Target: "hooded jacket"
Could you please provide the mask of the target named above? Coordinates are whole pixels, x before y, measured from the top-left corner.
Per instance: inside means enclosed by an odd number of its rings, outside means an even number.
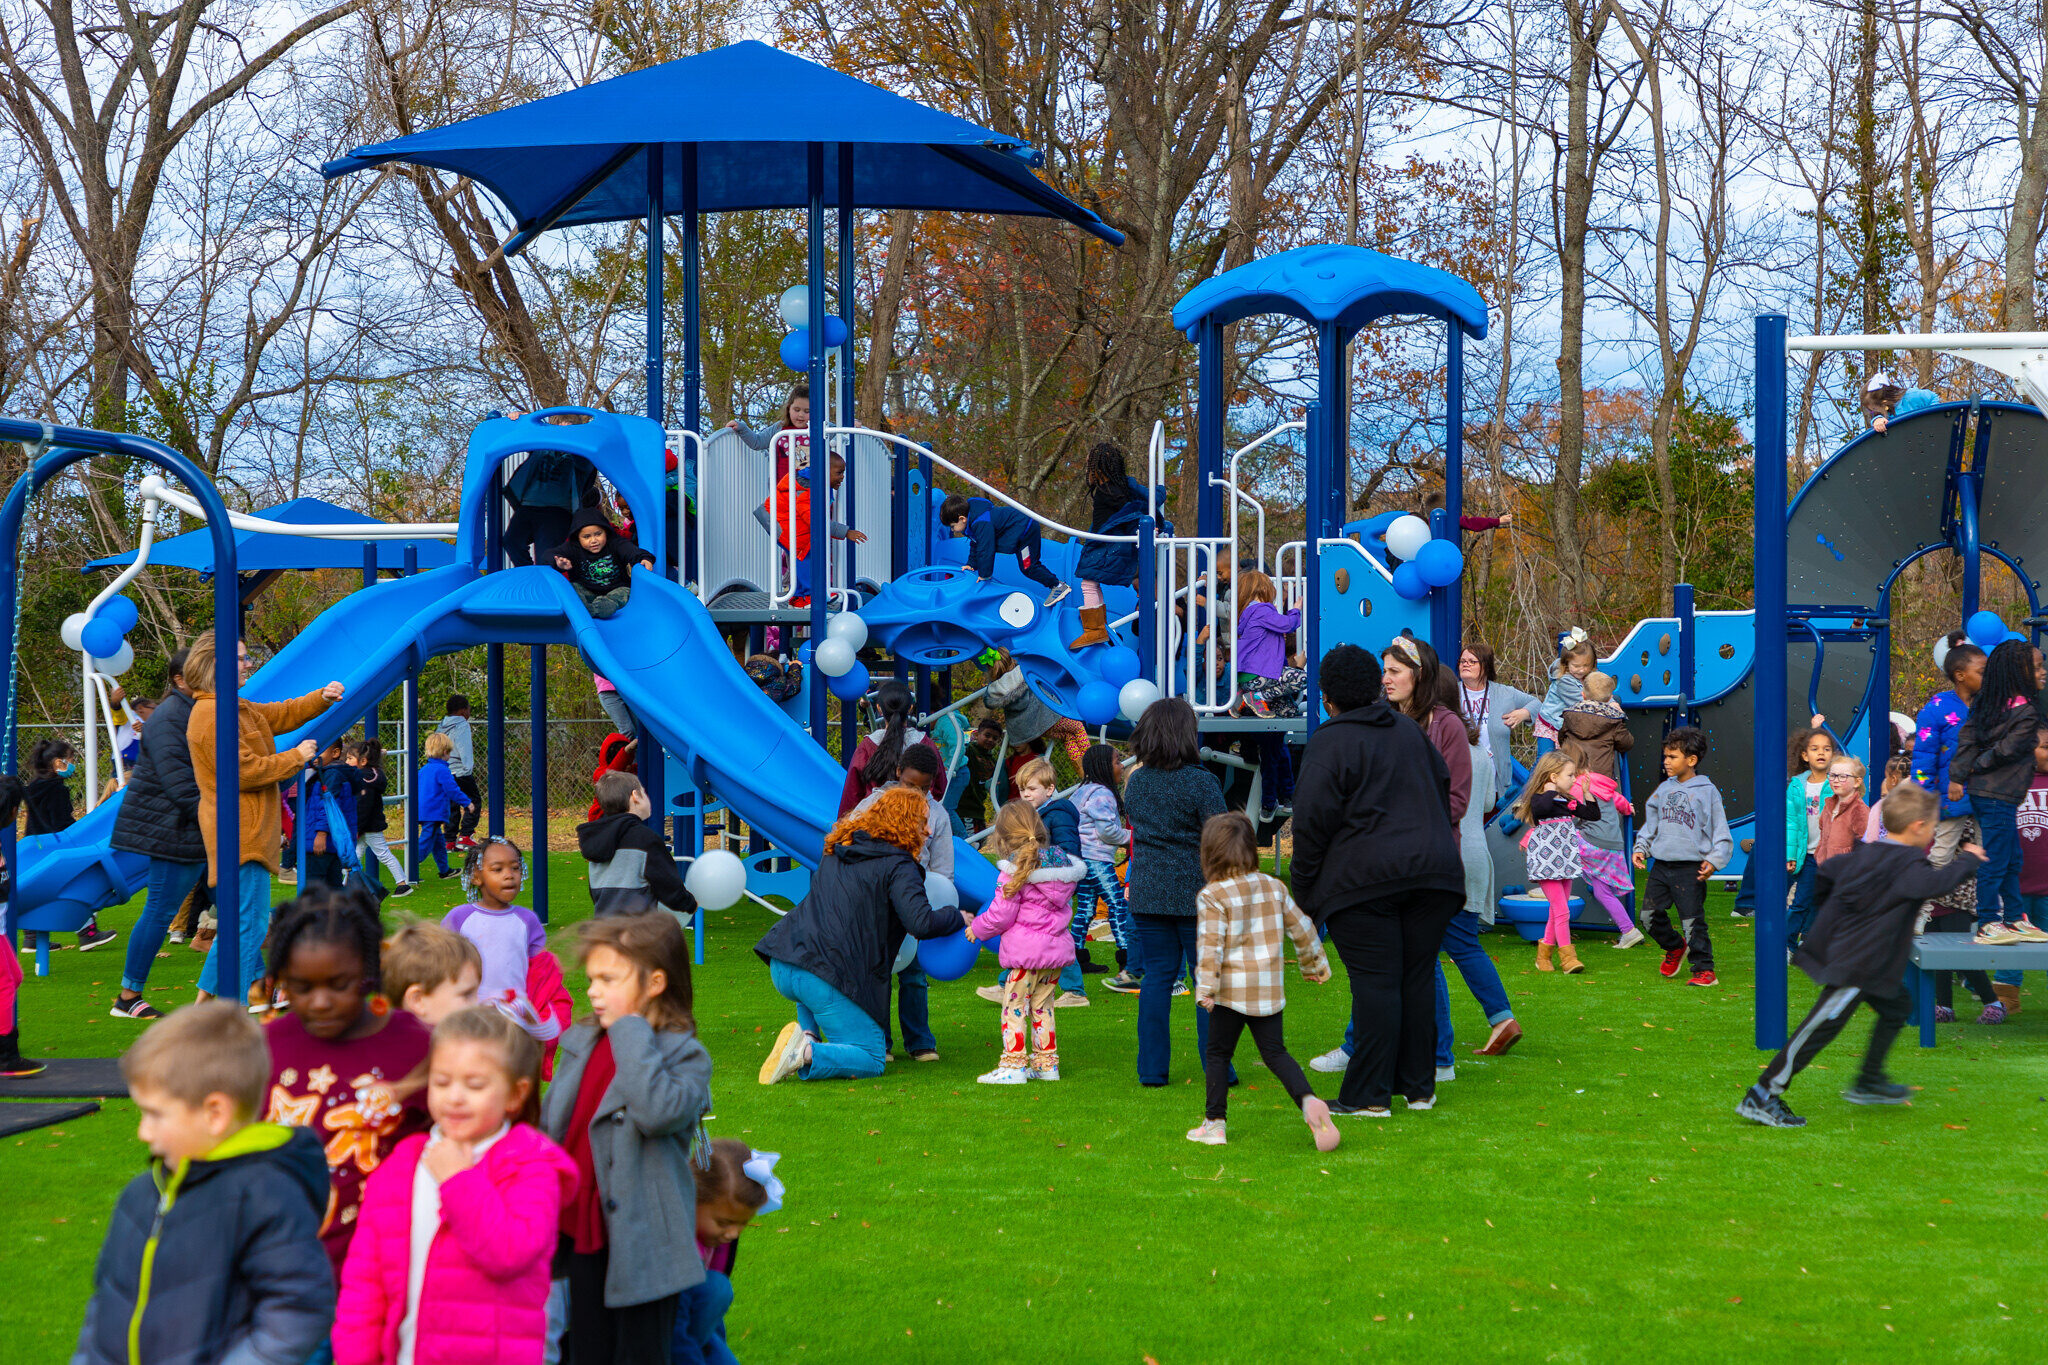
[[[1941,802],[1940,815],[1942,819],[1962,818],[1972,813],[1966,796],[1951,801],[1948,792],[1951,766],[1969,710],[1968,704],[1951,688],[1931,696],[1918,712],[1911,756],[1913,781],[1938,795]]]
[[[1899,994],[1921,903],[1941,900],[1976,873],[1980,860],[1962,851],[1940,869],[1930,865],[1923,849],[1888,841],[1862,845],[1817,867],[1812,900],[1819,907],[1793,962],[1821,985],[1851,987],[1877,994]]]
[[[568,578],[595,594],[603,594],[629,585],[632,565],[642,562],[653,565],[653,556],[611,526],[601,509],[587,508],[574,515],[568,538],[552,552],[555,557],[569,562]],[[604,544],[596,554],[584,549],[578,537],[583,529],[593,526],[602,528],[607,535]]]
[[[603,816],[578,827],[578,846],[586,860],[593,911],[597,917],[646,912],[662,907],[681,915],[691,915],[696,907],[670,852],[657,832],[629,810]]]
[[[1578,770],[1594,772],[1618,781],[1618,756],[1632,749],[1634,740],[1622,708],[1611,702],[1597,703],[1583,701],[1563,713],[1557,743]]]
[[[1451,809],[1449,769],[1421,728],[1382,699],[1326,720],[1311,734],[1297,779],[1294,813],[1295,839],[1292,886],[1295,899],[1319,926],[1336,912],[1418,891],[1464,892],[1464,874]]]
[[[1963,783],[1969,795],[2016,805],[2025,798],[2033,777],[2033,752],[2040,723],[2033,703],[2016,697],[2002,715],[1981,723],[1974,709],[1962,725],[1950,770],[1950,781]]]
[[[193,697],[174,688],[142,726],[139,754],[132,768],[110,841],[111,847],[169,861],[195,863],[205,861],[205,846],[198,822],[200,796],[186,735]]]
[[[1070,930],[1076,886],[1086,872],[1082,862],[1055,846],[1042,850],[1040,865],[1029,874],[1023,886],[1013,893],[1006,889],[1015,869],[1007,860],[999,863],[996,895],[968,929],[973,938],[983,942],[1000,935],[999,962],[1005,969],[1060,969],[1076,961],[1076,954]]]
[[[1127,477],[1122,488],[1106,487],[1092,490],[1091,533],[1109,536],[1135,536],[1140,519],[1146,514],[1148,505],[1147,491],[1139,481]],[[1077,561],[1076,576],[1094,582],[1128,586],[1137,577],[1138,553],[1136,542],[1087,541]],[[1168,490],[1163,485],[1157,489],[1157,506],[1163,514]]]
[[[324,1148],[311,1130],[251,1122],[203,1157],[169,1169],[159,1161],[125,1187],[110,1219],[73,1365],[265,1365],[306,1360],[327,1338],[336,1305],[333,1277],[318,1231],[330,1198]]]
[[[419,769],[419,789],[416,797],[418,822],[424,824],[449,822],[456,806],[467,808],[472,802],[457,784],[445,758],[427,758]]]
[[[963,923],[955,911],[933,909],[925,893],[925,872],[906,850],[860,831],[821,860],[804,899],[754,946],[764,962],[779,961],[816,975],[856,1004],[886,1030],[892,966],[905,934],[920,939],[942,938],[959,930]]]

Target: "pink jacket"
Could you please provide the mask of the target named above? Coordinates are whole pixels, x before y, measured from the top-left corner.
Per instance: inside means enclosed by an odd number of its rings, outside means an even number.
[[[1083,864],[1056,847],[1045,848],[1040,867],[1031,873],[1022,889],[1014,895],[1002,889],[1007,884],[1013,866],[1006,861],[999,864],[998,892],[968,930],[973,938],[982,942],[1000,935],[999,961],[1002,968],[1042,969],[1061,968],[1077,960],[1070,932],[1075,888],[1085,873]]]
[[[516,1123],[471,1169],[459,1172],[441,1185],[441,1230],[432,1244],[422,1286],[422,1308],[416,1318],[415,1365],[538,1365],[543,1358],[551,1259],[556,1248],[561,1206],[574,1192],[578,1172],[569,1156],[532,1126]],[[428,1137],[419,1133],[401,1143],[367,1180],[357,1227],[343,1271],[332,1340],[336,1365],[389,1365],[397,1359],[399,1326],[405,1315],[413,1183]]]

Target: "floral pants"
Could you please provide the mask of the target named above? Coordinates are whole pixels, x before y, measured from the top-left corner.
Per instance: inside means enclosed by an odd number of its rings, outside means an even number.
[[[1029,1065],[1050,1068],[1059,1064],[1053,1006],[1060,968],[1012,969],[1005,974],[1002,1013],[1003,1052],[999,1062],[1001,1068],[1022,1069],[1027,1066],[1027,1049],[1030,1055]]]

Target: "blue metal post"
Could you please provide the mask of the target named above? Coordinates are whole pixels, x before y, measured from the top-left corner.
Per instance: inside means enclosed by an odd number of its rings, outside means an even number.
[[[1674,610],[1678,626],[1678,681],[1679,703],[1675,711],[1676,725],[1689,726],[1695,723],[1693,706],[1696,698],[1696,642],[1695,589],[1690,583],[1679,583],[1673,589]]]
[[[374,542],[366,542],[364,546],[363,587],[367,589],[375,587],[378,581],[378,560],[379,546]],[[365,739],[372,740],[380,738],[382,696],[373,700],[364,720]]]
[[[1139,517],[1137,535],[1138,570],[1137,577],[1138,631],[1138,650],[1141,661],[1141,676],[1164,686],[1165,679],[1161,677],[1157,656],[1161,625],[1157,597],[1157,559],[1155,545],[1155,519],[1148,514]]]
[[[531,863],[531,908],[542,923],[548,923],[547,743],[546,645],[530,645],[530,805],[532,810]]]
[[[824,209],[823,192],[824,144],[813,142],[807,147],[807,283],[809,300],[807,322],[809,343],[808,380],[811,396],[809,434],[810,533],[807,563],[810,573],[810,635],[813,643],[824,640],[829,583],[829,546],[830,460],[824,444],[825,404],[825,370],[823,336],[824,300]],[[817,744],[828,745],[828,690],[821,679],[814,679],[810,697],[810,733]]]
[[[839,425],[852,427],[855,417],[853,327],[856,319],[854,273],[855,230],[853,196],[853,145],[841,142],[837,147],[837,278],[836,299],[840,314],[848,329],[848,337],[839,354]],[[857,470],[854,444],[847,440],[845,482],[838,503],[847,524],[856,525]],[[859,704],[841,704],[841,754],[850,757],[858,746]],[[857,546],[849,540],[844,547],[847,566],[846,583],[850,588],[857,578]],[[896,665],[897,676],[901,676],[902,663]]]
[[[695,143],[678,146],[679,172],[681,179],[681,213],[683,224],[683,364],[682,427],[691,432],[700,432],[701,402],[700,274],[701,268],[699,202],[697,179],[698,150]]]
[[[647,179],[648,207],[645,227],[646,321],[645,359],[646,415],[658,423],[663,420],[663,387],[665,363],[663,322],[665,277],[663,210],[663,145],[651,143],[647,148]]]
[[[419,700],[419,660],[415,650],[408,658],[402,698],[402,738],[408,771],[404,786],[405,795],[402,807],[404,857],[408,883],[416,885],[420,880],[418,837],[418,772],[420,767]],[[408,542],[403,551],[403,576],[409,578],[418,574],[418,546]]]
[[[1463,539],[1460,526],[1463,510],[1463,328],[1457,321],[1447,322],[1445,437],[1445,529],[1439,533],[1462,547]],[[1441,592],[1445,602],[1442,638],[1435,642],[1440,657],[1455,660],[1462,650],[1462,611],[1466,580],[1462,577]]]
[[[502,643],[491,643],[486,646],[486,700],[487,758],[489,765],[487,786],[488,832],[495,837],[503,837],[503,754],[504,664]],[[493,472],[487,508],[485,564],[488,572],[497,572],[506,568],[502,538],[502,470],[502,466]]]
[[[1761,1049],[1779,1049],[1787,1037],[1788,983],[1784,948],[1787,884],[1785,823],[1778,816],[1784,804],[1783,756],[1787,745],[1787,534],[1786,511],[1787,445],[1786,417],[1787,319],[1778,313],[1756,318],[1755,357],[1756,438],[1754,507],[1756,644],[1753,677],[1755,692],[1755,840],[1751,854],[1755,865],[1756,916],[1755,949],[1756,996],[1755,1043]]]
[[[1305,518],[1303,562],[1306,592],[1314,595],[1319,562],[1314,547],[1314,484],[1321,449],[1323,420],[1321,403],[1312,401],[1305,408],[1304,448],[1307,452],[1308,475],[1311,485],[1308,505],[1312,512]],[[1307,677],[1302,706],[1307,730],[1312,733],[1322,714],[1318,677],[1321,657],[1319,616],[1314,608],[1315,596],[1305,598],[1302,638]]]
[[[1197,422],[1197,463],[1198,469],[1197,534],[1208,538],[1222,535],[1235,509],[1223,506],[1224,489],[1213,484],[1210,479],[1227,474],[1224,445],[1227,410],[1222,323],[1206,317],[1198,324],[1196,337],[1199,371]]]
[[[1957,476],[1958,524],[1963,564],[1962,617],[1965,621],[1980,609],[1981,577],[1981,548],[1979,536],[1979,512],[1981,476],[1972,471]]]
[[[658,143],[648,147],[648,205],[646,223],[646,415],[658,424],[665,421],[665,328],[664,147]],[[660,742],[643,729],[641,746],[635,755],[653,813],[652,821],[656,830],[665,830],[664,760]],[[502,784],[498,777],[499,764],[494,761],[492,772],[492,833],[500,834]],[[665,536],[656,536],[650,550],[660,561],[666,558]],[[671,581],[680,581],[682,565],[667,564],[664,572]],[[692,325],[686,334],[686,365],[695,344],[695,329]],[[495,729],[492,738],[492,756],[495,761],[503,752]],[[653,524],[653,509],[644,513],[635,508],[635,515],[648,525]],[[686,312],[693,300],[694,282],[685,284]],[[694,406],[694,385],[685,401],[686,411]],[[494,698],[492,724],[499,722],[498,698]],[[678,550],[683,548],[683,528],[677,527]],[[656,488],[665,483],[660,471],[655,471]],[[540,845],[536,857],[545,859],[544,845]],[[690,215],[691,230],[694,235],[694,215]],[[679,461],[688,452],[678,451]],[[694,174],[690,193],[694,195]]]

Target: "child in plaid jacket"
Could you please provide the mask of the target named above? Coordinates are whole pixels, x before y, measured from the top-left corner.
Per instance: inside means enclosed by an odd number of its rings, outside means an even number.
[[[1298,1106],[1320,1152],[1334,1149],[1341,1140],[1325,1102],[1315,1096],[1300,1066],[1284,1048],[1283,939],[1293,937],[1302,974],[1310,983],[1326,983],[1332,974],[1315,928],[1282,883],[1260,871],[1256,836],[1248,816],[1230,811],[1205,822],[1200,854],[1206,885],[1198,897],[1196,993],[1198,1006],[1210,1012],[1205,1064],[1206,1103],[1204,1123],[1187,1133],[1189,1140],[1209,1145],[1225,1144],[1230,1063],[1241,1033],[1249,1030],[1264,1062]]]

